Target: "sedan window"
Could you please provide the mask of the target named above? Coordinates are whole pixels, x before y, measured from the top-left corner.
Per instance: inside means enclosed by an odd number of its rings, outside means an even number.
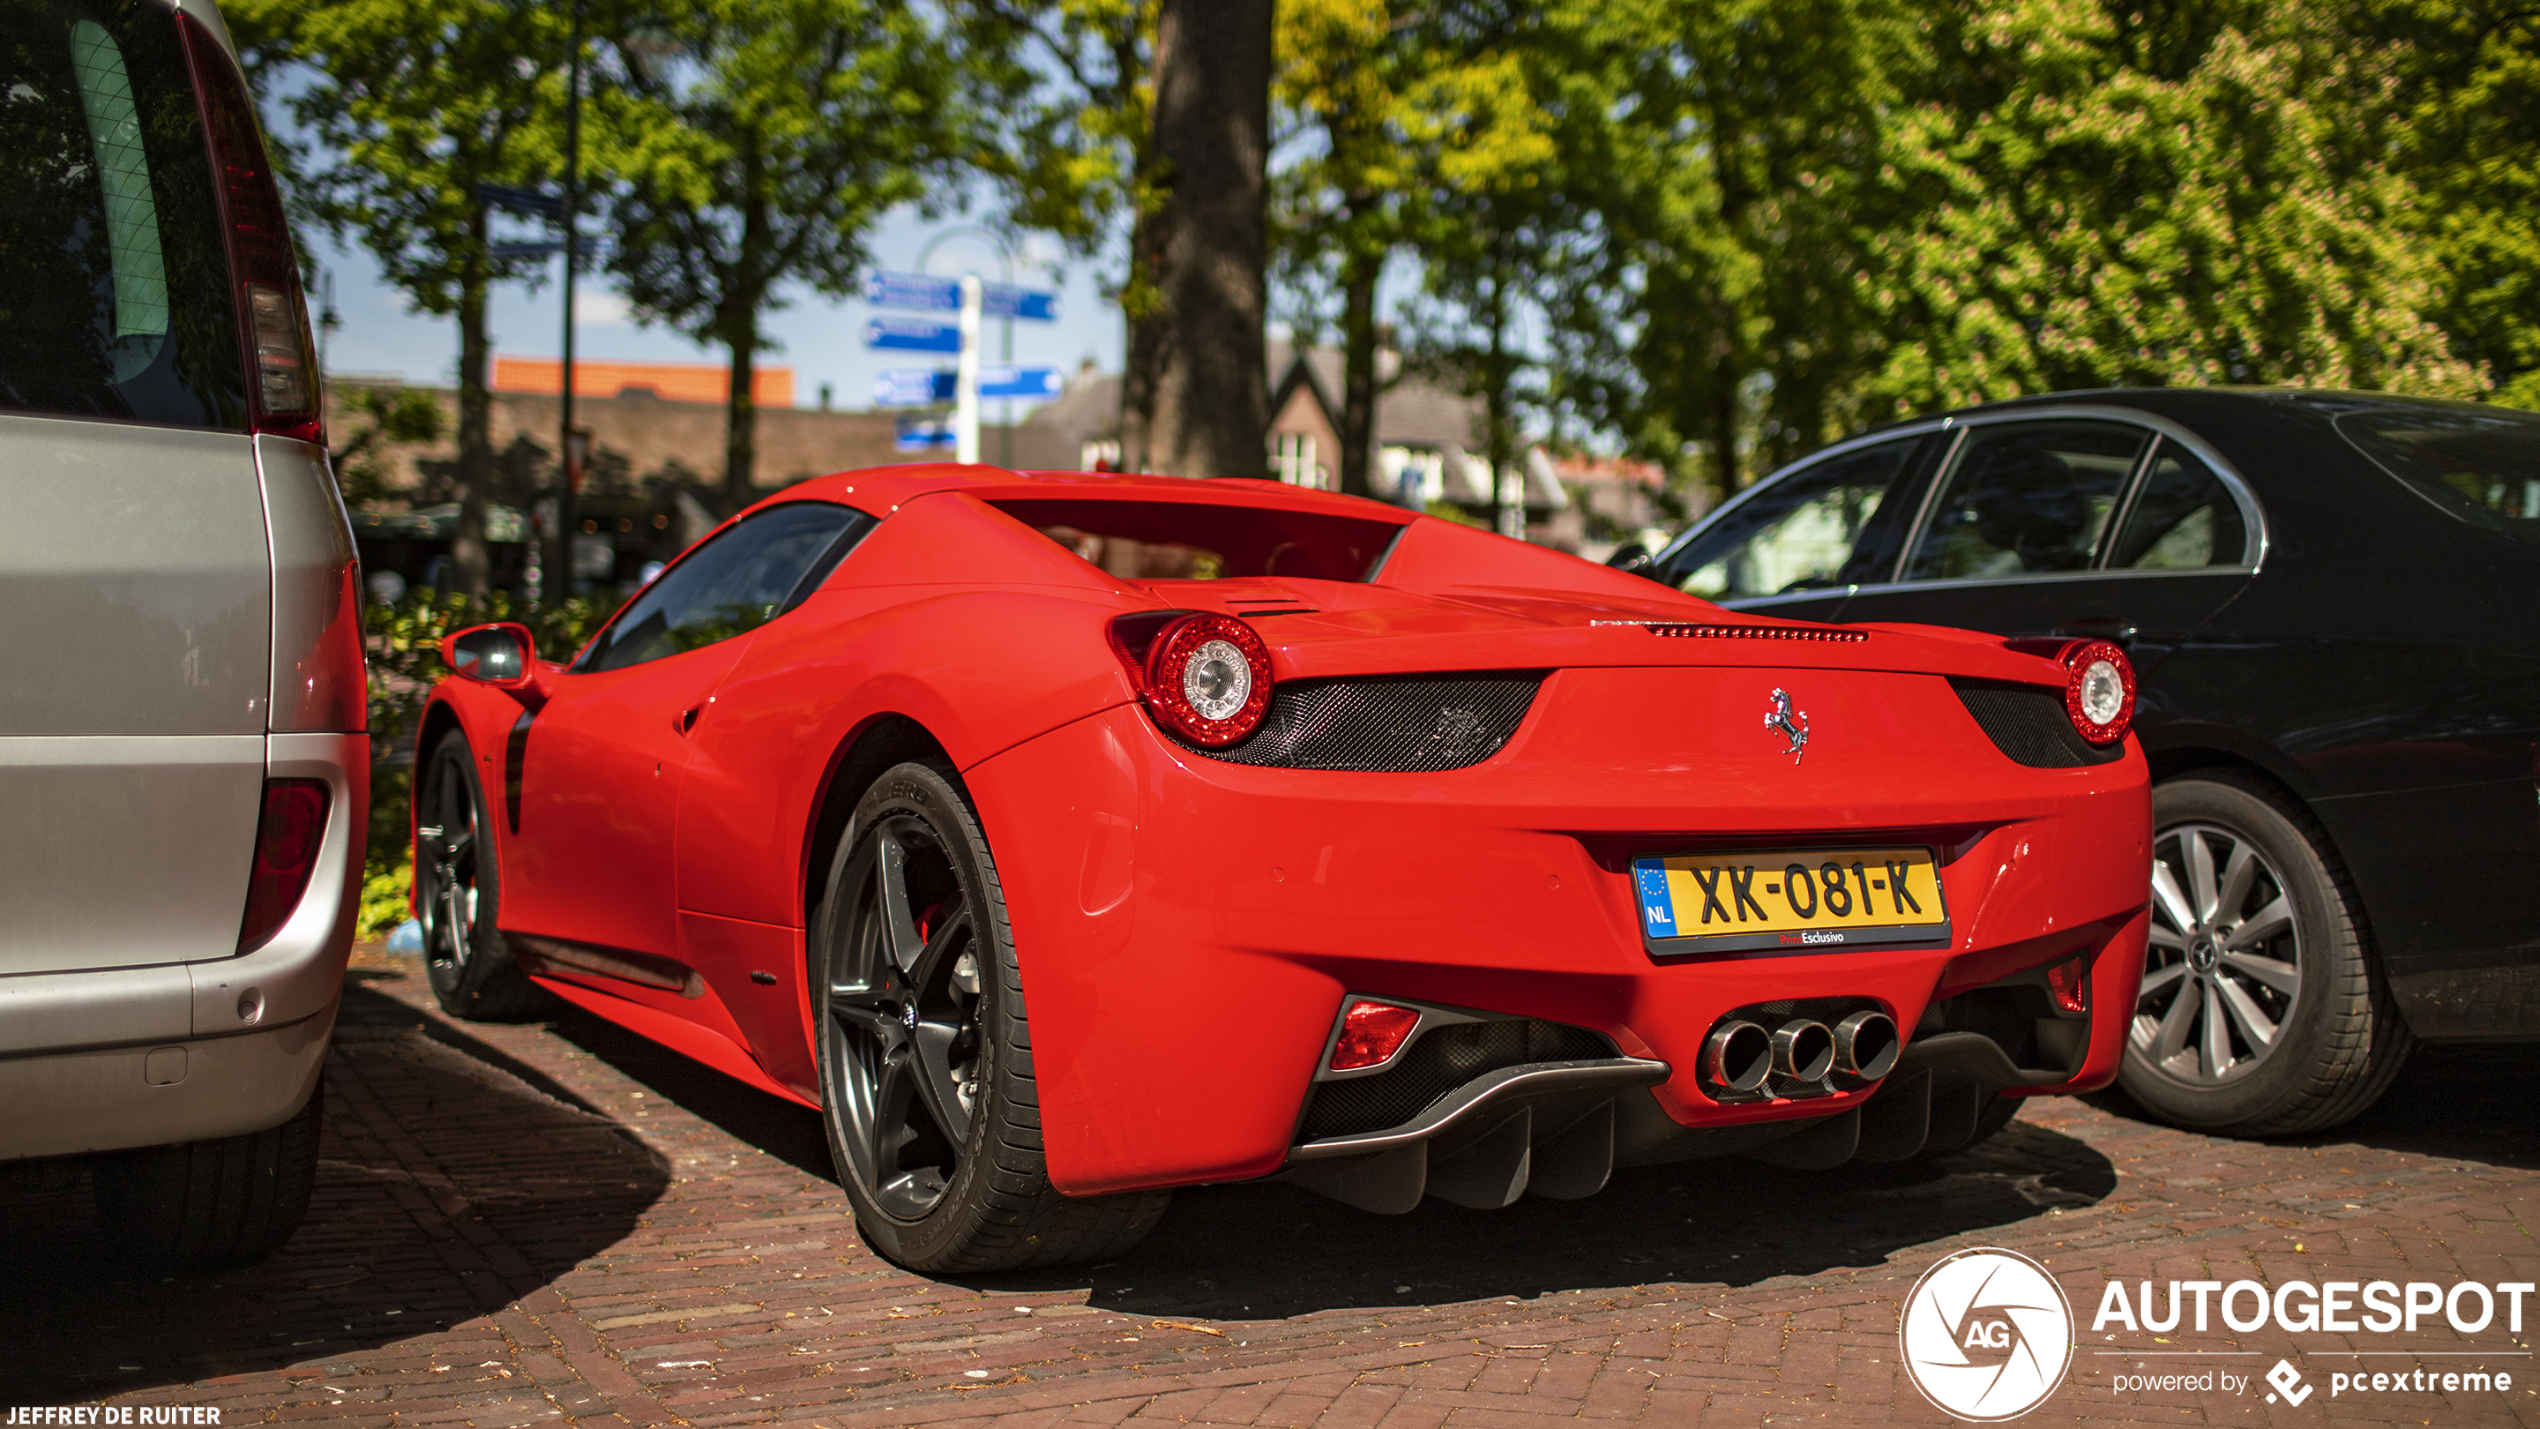
[[[2086,568],[2145,441],[2140,429],[2117,423],[2080,421],[1990,423],[1973,428],[1914,548],[1905,573],[1907,580],[1994,579]]]
[[[2387,404],[2339,415],[2336,430],[2376,464],[2461,520],[2528,540],[2540,540],[2540,416],[2494,406],[2432,402]]]
[[[2246,559],[2247,527],[2238,504],[2222,482],[2203,461],[2174,442],[2163,441],[2107,563],[2111,569],[2171,569],[2238,565]]]
[[[1709,600],[1732,600],[1825,588],[1877,578],[1860,568],[1877,554],[1880,513],[1907,471],[1921,438],[1910,437],[1866,447],[1793,471],[1728,510],[1665,561],[1666,579],[1680,590]]]
[[[735,525],[683,556],[622,611],[588,648],[576,668],[593,672],[619,669],[706,646],[753,630],[801,601],[876,521],[848,507],[806,500],[773,507]]]

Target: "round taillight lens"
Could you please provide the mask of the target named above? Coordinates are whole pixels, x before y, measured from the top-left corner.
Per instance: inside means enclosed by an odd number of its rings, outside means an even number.
[[[2078,644],[2063,655],[2069,674],[2065,702],[2069,718],[2084,740],[2094,745],[2106,745],[2122,739],[2130,727],[2136,699],[2136,679],[2129,659],[2121,648],[2104,640]]]
[[[1248,624],[1234,617],[1195,613],[1175,621],[1158,634],[1146,662],[1144,699],[1159,722],[1176,735],[1201,747],[1220,748],[1238,743],[1256,733],[1269,708],[1272,680],[1268,647]]]

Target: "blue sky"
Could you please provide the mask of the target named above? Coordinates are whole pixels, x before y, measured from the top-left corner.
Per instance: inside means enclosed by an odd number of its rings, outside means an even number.
[[[299,235],[310,254],[332,274],[341,326],[328,342],[327,367],[338,373],[394,374],[414,383],[446,384],[455,380],[457,341],[455,322],[412,312],[400,291],[382,280],[377,262],[357,244],[344,249],[313,228]],[[863,347],[863,325],[874,310],[859,299],[836,300],[797,291],[793,305],[768,317],[765,326],[783,350],[761,354],[761,363],[794,367],[798,405],[816,406],[820,383],[832,383],[837,407],[868,407],[876,375],[886,368],[930,365],[926,354],[870,352]],[[1056,288],[1062,295],[1057,323],[1014,323],[1014,361],[1071,370],[1089,356],[1106,371],[1119,369],[1123,336],[1119,311],[1100,295],[1096,265],[1082,260],[1052,263],[1062,255],[1047,239],[1030,239],[1015,275],[1019,285]],[[725,362],[720,347],[702,347],[667,329],[639,327],[601,275],[585,274],[577,286],[579,358]],[[553,358],[561,348],[558,258],[547,283],[535,291],[516,284],[497,287],[488,313],[496,353]],[[888,216],[871,247],[883,268],[912,269],[929,240],[959,225],[959,220],[927,221],[910,208]],[[927,270],[944,277],[974,271],[993,282],[1001,271],[995,249],[982,237],[955,235],[938,244]],[[999,360],[999,324],[986,324],[986,360]]]

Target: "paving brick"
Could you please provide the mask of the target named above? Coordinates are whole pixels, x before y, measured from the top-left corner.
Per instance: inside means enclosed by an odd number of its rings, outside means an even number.
[[[835,1187],[817,1118],[572,1011],[540,1025],[455,1025],[434,1012],[414,964],[359,958],[330,1065],[324,1162],[308,1226],[266,1264],[185,1283],[123,1269],[77,1187],[0,1192],[12,1236],[0,1244],[0,1403],[194,1404],[221,1407],[224,1422],[463,1426],[821,1424],[848,1429],[1203,1424],[1274,1429],[1534,1429],[1568,1420],[1639,1425],[1949,1424],[1902,1376],[1895,1340],[1901,1297],[1943,1253],[2002,1245],[2045,1261],[2076,1304],[2085,1352],[2111,1343],[2086,1327],[2105,1279],[2540,1279],[2540,1131],[2509,1090],[2540,1074],[2540,1051],[2425,1049],[2382,1105],[2350,1127],[2295,1143],[2216,1142],[2137,1120],[2115,1099],[2035,1101],[1992,1143],[1927,1165],[1804,1174],[1730,1160],[1624,1171],[1599,1198],[1477,1214],[1431,1203],[1407,1218],[1375,1218],[1277,1185],[1184,1192],[1151,1242],[1112,1265],[967,1282],[906,1274],[865,1249]],[[2086,1355],[2057,1397],[2023,1423],[2385,1423],[2403,1402],[2356,1396],[2269,1408],[2257,1396],[2116,1394],[2109,1359]],[[2233,1335],[2218,1320],[2169,1342],[2271,1357],[2367,1347],[2368,1336]],[[2540,1427],[2540,1397],[2412,1396],[2406,1417]],[[2332,1362],[2312,1358],[2304,1373],[2322,1391]],[[2438,1320],[2417,1348],[2459,1340]]]

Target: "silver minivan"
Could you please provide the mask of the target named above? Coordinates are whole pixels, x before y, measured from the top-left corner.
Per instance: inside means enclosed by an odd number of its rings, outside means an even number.
[[[220,15],[208,0],[7,0],[0,16],[0,448],[0,1163],[86,1157],[109,1238],[163,1264],[216,1265],[259,1257],[289,1237],[305,1211],[316,1168],[320,1077],[351,939],[364,844],[369,763],[357,566],[349,524],[322,445],[316,372],[297,260],[241,69]]]

